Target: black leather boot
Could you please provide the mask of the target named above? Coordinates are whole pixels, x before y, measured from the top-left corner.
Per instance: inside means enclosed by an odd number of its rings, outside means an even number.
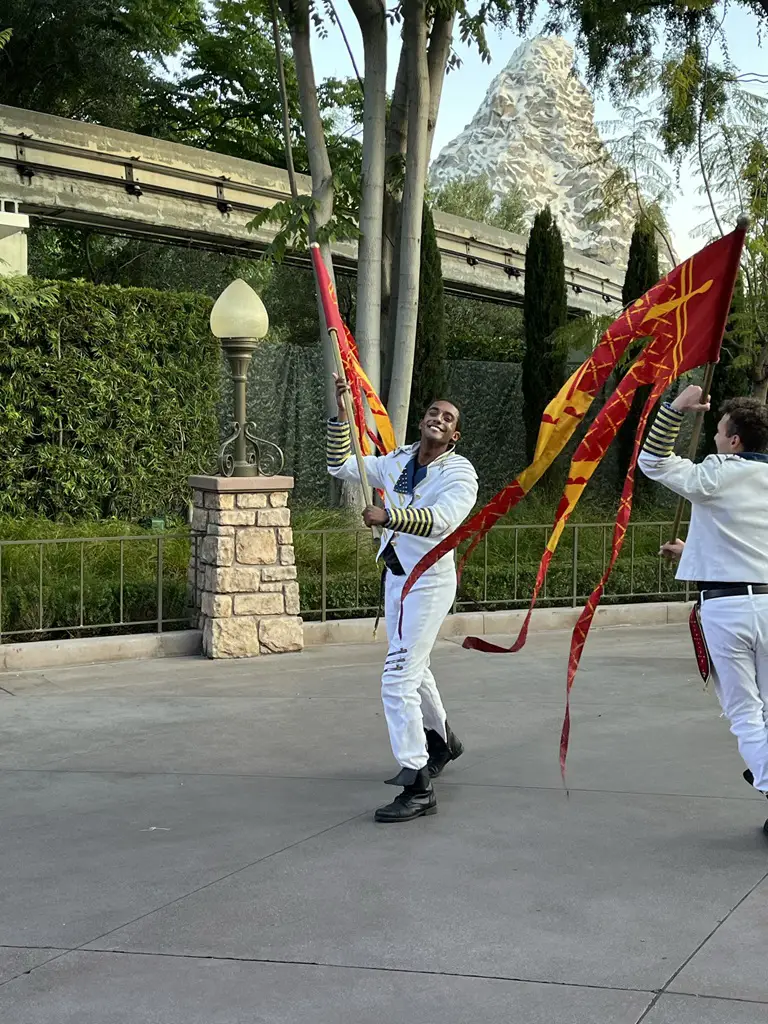
[[[437,813],[437,802],[426,767],[419,770],[403,768],[393,779],[387,780],[387,784],[404,786],[402,793],[391,803],[378,809],[375,813],[374,820],[381,823],[389,823],[410,821],[418,817]]]
[[[463,745],[446,723],[447,743],[439,733],[432,729],[426,730],[427,749],[429,757],[427,766],[430,778],[435,779],[440,775],[449,762],[458,758],[463,752]]]
[[[750,786],[754,786],[754,777],[752,772],[748,768],[742,773],[744,779]],[[768,793],[764,793],[765,796],[768,797]]]

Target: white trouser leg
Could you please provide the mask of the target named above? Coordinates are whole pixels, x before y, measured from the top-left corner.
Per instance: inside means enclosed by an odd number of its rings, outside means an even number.
[[[423,722],[424,729],[436,731],[443,739],[447,741],[446,721],[447,717],[434,676],[429,666],[429,658],[428,658],[419,689]]]
[[[715,688],[723,710],[728,718],[742,758],[753,775],[755,788],[768,793],[768,728],[765,721],[768,716],[768,595],[711,599],[702,603],[702,624],[715,671]]]
[[[428,726],[445,733],[445,714],[429,664],[430,654],[441,625],[453,602],[456,588],[455,573],[434,575],[429,572],[419,579],[405,600],[402,622],[402,638],[398,633],[401,604],[401,592],[407,576],[397,577],[388,572],[386,579],[385,610],[389,646],[382,677],[382,699],[394,757],[401,766],[417,770],[426,766],[428,758],[422,713],[422,699]]]

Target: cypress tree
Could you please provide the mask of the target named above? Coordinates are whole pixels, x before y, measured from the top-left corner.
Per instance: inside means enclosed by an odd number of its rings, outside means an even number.
[[[622,300],[625,307],[644,295],[660,278],[658,251],[654,227],[648,219],[640,218],[636,223],[631,240],[628,261],[622,293]],[[642,386],[636,391],[631,407],[617,435],[618,465],[619,480],[623,481],[627,474],[641,415],[651,390],[649,386]],[[632,361],[646,343],[644,338],[629,350]],[[636,478],[636,483],[643,487],[642,482]]]
[[[703,428],[705,452],[709,454],[715,453],[714,437],[720,417],[720,408],[725,401],[731,398],[750,395],[752,390],[752,383],[748,367],[749,360],[743,358],[751,349],[752,339],[745,323],[744,310],[745,302],[743,280],[740,274],[737,279],[720,356],[720,360],[715,369],[710,397],[710,410],[705,416]]]
[[[433,400],[446,397],[446,360],[447,344],[441,259],[438,247],[432,213],[426,203],[423,208],[419,290],[419,302],[413,373],[411,387],[407,436],[414,441],[418,439],[418,425],[425,411]]]
[[[522,369],[523,411],[528,461],[532,461],[542,414],[547,405],[564,383],[567,364],[567,354],[554,344],[552,334],[565,325],[567,317],[567,301],[563,244],[561,234],[548,205],[535,216],[526,251],[524,289],[524,314],[525,352]]]

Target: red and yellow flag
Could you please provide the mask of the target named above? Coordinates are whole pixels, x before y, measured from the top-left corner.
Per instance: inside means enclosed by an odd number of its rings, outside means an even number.
[[[627,311],[643,310],[642,325],[648,325],[649,341],[595,419],[573,455],[565,488],[555,516],[554,527],[539,567],[529,610],[519,635],[512,648],[499,648],[479,638],[466,638],[464,647],[495,653],[520,650],[526,641],[531,615],[552,558],[570,515],[630,410],[637,389],[645,384],[653,387],[642,412],[628,472],[623,488],[614,530],[610,560],[601,580],[590,596],[573,631],[568,665],[565,715],[561,735],[560,753],[561,769],[564,775],[570,732],[570,694],[588,633],[606,584],[621,551],[631,515],[636,464],[649,415],[670,384],[686,371],[718,360],[746,231],[739,229],[701,251],[673,271],[661,284],[666,289],[658,295],[659,284]],[[649,309],[645,299],[656,292],[656,297]]]
[[[461,567],[493,525],[522,499],[546,471],[566,445],[632,340],[649,337],[653,340],[645,348],[618,390],[601,412],[589,432],[590,447],[586,449],[587,436],[577,452],[579,465],[573,465],[565,495],[578,499],[580,478],[586,483],[602,457],[594,428],[606,448],[622,424],[637,386],[666,377],[670,380],[709,359],[719,348],[726,322],[745,234],[740,228],[679,265],[632,305],[609,327],[592,353],[548,405],[543,415],[533,462],[485,506],[420,560],[412,571],[403,589],[404,598],[422,573],[444,555],[471,537],[471,542],[462,559]],[[562,529],[556,521],[555,547]],[[494,648],[479,641],[478,648],[489,651]]]
[[[310,250],[324,312],[327,330],[335,332],[346,377],[350,387],[353,401],[355,424],[363,454],[372,454],[371,441],[383,455],[393,450],[396,446],[394,432],[387,411],[362,367],[354,338],[341,317],[334,286],[320,253],[319,245],[312,243]],[[376,426],[376,433],[367,427],[363,396],[365,396]]]

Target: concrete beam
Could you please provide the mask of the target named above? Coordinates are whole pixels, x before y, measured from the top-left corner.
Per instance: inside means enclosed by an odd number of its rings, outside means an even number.
[[[288,177],[283,171],[236,158],[90,124],[0,105],[0,191],[19,202],[23,213],[52,221],[241,255],[261,253],[272,238],[271,230],[249,231],[247,226],[256,214],[289,197]],[[519,305],[523,291],[525,237],[438,212],[434,217],[447,292]],[[600,312],[620,308],[623,268],[610,267],[566,249],[566,262],[570,309],[575,312]],[[340,271],[355,269],[358,248],[351,242],[334,245],[334,258]],[[299,191],[310,194],[309,178],[298,175]],[[307,253],[293,253],[293,261],[307,263]]]

